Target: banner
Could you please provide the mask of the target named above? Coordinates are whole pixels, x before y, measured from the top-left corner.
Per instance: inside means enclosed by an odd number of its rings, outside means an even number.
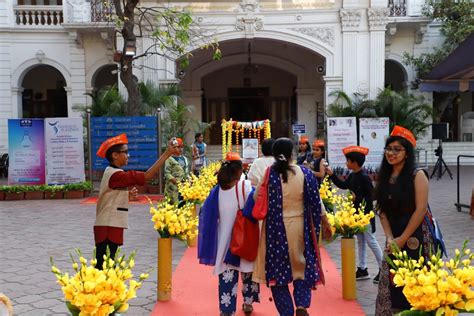
[[[84,156],[83,131],[82,118],[47,118],[45,121],[45,135],[46,157],[46,184],[61,184],[76,183],[85,181]]]
[[[41,119],[8,119],[9,165],[8,184],[12,185],[16,184],[21,185],[29,184],[34,185],[40,185],[45,183],[45,164],[44,141],[44,121]]]
[[[359,118],[359,142],[360,146],[369,148],[369,153],[366,158],[365,167],[370,168],[378,168],[382,160],[384,154],[384,150],[385,142],[389,134],[389,118]]]
[[[146,170],[151,167],[154,162],[158,159],[158,137],[157,118],[153,116],[148,116],[144,117],[91,117],[92,154],[92,169],[98,171],[102,171],[110,164],[107,160],[97,156],[96,153],[102,142],[111,137],[116,136],[122,133],[126,134],[129,142],[128,147],[130,155],[127,165],[122,168],[126,170]]]
[[[242,152],[243,158],[247,158],[254,159],[258,158],[258,149],[259,151],[258,143],[258,139],[256,138],[244,138],[242,141],[242,145],[243,150]]]
[[[356,117],[327,117],[327,130],[328,144],[327,148],[328,160],[331,166],[345,165],[346,161],[345,157],[342,151],[342,149],[348,146],[353,145],[357,145]]]

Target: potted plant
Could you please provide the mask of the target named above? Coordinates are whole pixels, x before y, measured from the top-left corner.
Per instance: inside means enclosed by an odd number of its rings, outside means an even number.
[[[153,194],[159,194],[160,192],[159,183],[159,179],[153,178],[148,184],[148,193]]]
[[[74,199],[83,198],[84,196],[84,183],[80,183],[68,184],[64,185],[64,198],[67,199]]]
[[[25,194],[24,199],[27,200],[40,200],[44,198],[44,186],[42,185],[31,185],[29,186],[25,186]]]
[[[44,188],[45,193],[44,198],[47,199],[63,199],[63,194],[64,186],[62,185],[46,185]]]
[[[24,194],[25,190],[24,186],[20,185],[14,185],[10,186],[6,186],[2,187],[2,189],[5,193],[5,200],[23,200],[24,198]]]
[[[0,186],[0,201],[1,201],[5,200],[5,194],[4,187],[7,187],[4,185],[2,186]]]

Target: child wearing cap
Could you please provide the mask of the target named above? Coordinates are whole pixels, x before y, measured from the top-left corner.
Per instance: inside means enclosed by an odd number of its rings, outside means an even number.
[[[350,146],[343,149],[343,152],[346,158],[346,165],[348,169],[352,171],[349,175],[347,179],[343,181],[333,174],[333,170],[327,165],[326,171],[330,178],[336,186],[342,189],[348,189],[353,193],[355,207],[359,208],[364,202],[365,206],[364,213],[368,213],[373,210],[373,186],[371,181],[367,174],[363,171],[362,167],[365,161],[365,158],[368,153],[368,148],[357,146]],[[356,280],[362,280],[370,278],[366,262],[366,244],[371,249],[376,259],[379,268],[379,272],[372,281],[378,285],[380,274],[380,269],[383,257],[382,251],[375,236],[375,218],[372,218],[370,226],[365,232],[357,234],[358,248],[358,268],[356,272]]]
[[[237,291],[238,278],[240,274],[244,286],[242,290],[243,300],[243,312],[247,315],[251,314],[253,310],[252,304],[259,301],[259,284],[252,281],[252,275],[254,263],[231,254],[229,248],[232,235],[232,231],[238,209],[242,209],[252,190],[250,181],[240,179],[243,171],[241,158],[238,153],[228,152],[218,174],[218,184],[212,190],[205,202],[200,212],[199,225],[198,257],[201,264],[214,266],[214,274],[218,275],[219,283],[218,287],[220,315],[225,316],[234,315],[236,311]]]
[[[176,138],[177,144],[178,152],[166,160],[164,178],[165,176],[165,188],[164,192],[166,197],[169,198],[172,203],[178,203],[180,199],[179,194],[178,188],[178,184],[187,178],[189,173],[189,164],[187,158],[183,155],[184,143],[181,138]]]
[[[321,184],[326,174],[325,169],[325,144],[324,140],[315,139],[312,145],[312,160],[310,164],[310,168],[318,179],[318,183]]]
[[[168,157],[177,151],[174,145],[170,143],[167,149],[163,154],[146,172],[134,171],[125,171],[121,168],[127,164],[129,155],[128,150],[128,140],[126,134],[123,134],[110,138],[103,142],[97,152],[97,156],[108,159],[109,165],[104,171],[100,186],[99,195],[96,210],[96,220],[94,226],[94,235],[96,250],[97,267],[102,270],[103,257],[106,253],[106,249],[109,248],[112,259],[113,258],[119,246],[123,245],[123,231],[128,228],[128,210],[129,194],[128,187],[139,185],[144,185],[146,181],[151,180],[158,172]]]
[[[309,143],[309,139],[308,137],[304,135],[300,137],[298,145],[297,162],[298,165],[306,165],[310,163],[312,159],[311,147]]]

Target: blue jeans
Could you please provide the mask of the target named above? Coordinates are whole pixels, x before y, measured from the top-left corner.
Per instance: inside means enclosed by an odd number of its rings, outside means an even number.
[[[237,288],[239,276],[239,271],[232,269],[228,269],[219,275],[219,300],[220,312],[232,314],[236,311],[237,292]],[[254,302],[259,302],[259,284],[252,281],[252,272],[248,273],[241,273],[243,286],[242,291],[244,299],[244,304],[248,304],[250,305]]]
[[[366,231],[362,233],[357,234],[358,249],[359,255],[359,262],[358,266],[362,269],[366,269],[367,267],[366,258],[367,260],[366,248],[366,244],[371,249],[376,259],[377,263],[380,269],[382,263],[383,255],[382,251],[379,245],[374,233],[372,233],[372,229],[370,224],[369,224]]]

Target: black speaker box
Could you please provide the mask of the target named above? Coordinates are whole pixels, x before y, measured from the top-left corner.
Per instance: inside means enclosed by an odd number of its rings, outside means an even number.
[[[437,139],[446,140],[448,139],[449,131],[449,123],[433,123],[432,126],[432,139]]]

